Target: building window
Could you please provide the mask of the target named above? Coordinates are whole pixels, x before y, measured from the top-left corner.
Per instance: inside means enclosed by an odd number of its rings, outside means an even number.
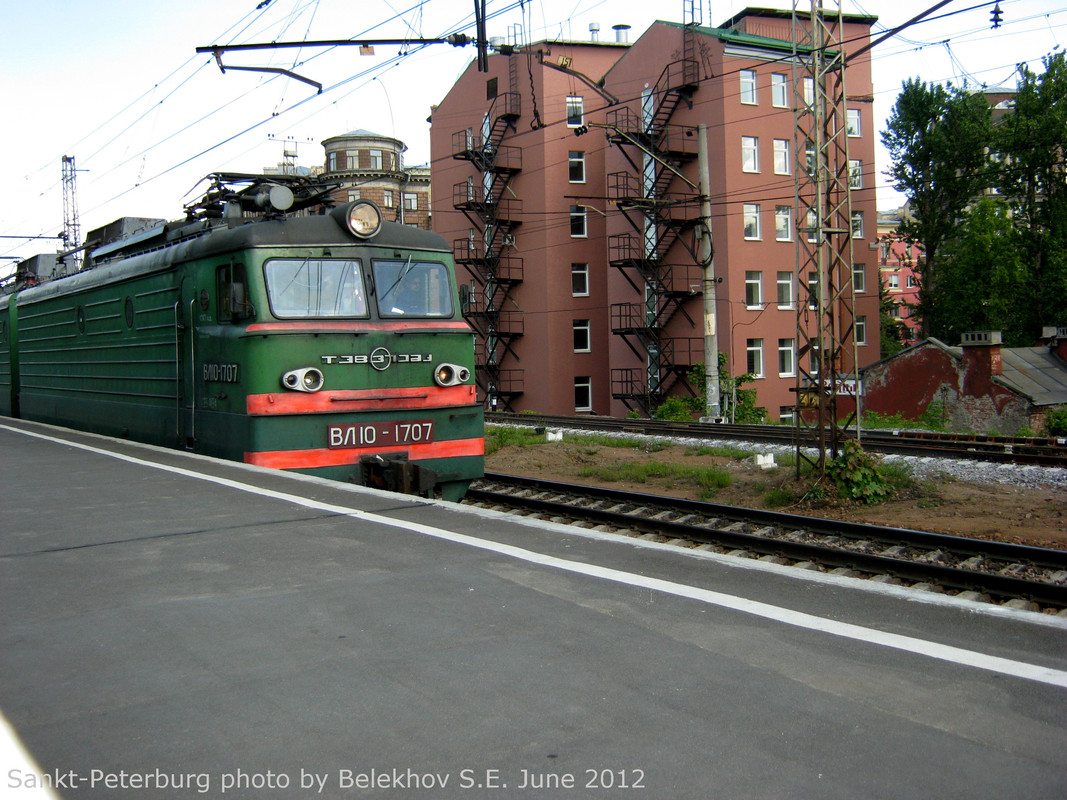
[[[498,78],[493,77],[486,80],[486,100],[491,100],[497,97],[498,91]]]
[[[585,153],[582,151],[569,151],[569,182],[574,183],[583,183],[586,181],[585,168]]]
[[[759,173],[759,146],[757,137],[742,136],[742,169],[744,172],[755,173]]]
[[[816,214],[814,209],[808,209],[806,216],[805,227],[806,233],[806,238],[808,242],[814,242],[818,241],[817,220]]]
[[[806,141],[805,154],[805,167],[808,175],[814,175],[816,170],[816,155],[814,143],[810,140]]]
[[[792,241],[793,236],[792,229],[792,206],[776,206],[775,211],[775,219],[776,241]]]
[[[395,208],[395,201],[394,192],[391,190],[384,190],[382,203],[384,208]]]
[[[864,293],[867,291],[866,287],[865,266],[861,264],[853,264],[853,289],[854,293]]]
[[[760,206],[757,204],[743,204],[744,238],[748,240],[758,240],[761,238],[760,225]]]
[[[381,150],[373,149],[369,151],[369,169],[374,170],[383,170],[383,154]]]
[[[812,309],[817,309],[819,304],[819,281],[817,272],[810,272],[808,276],[809,308]]]
[[[807,77],[802,79],[803,92],[804,102],[806,106],[810,108],[814,105],[814,96],[815,90],[813,78]]]
[[[589,296],[590,292],[589,281],[589,267],[587,263],[571,263],[572,285],[572,296]]]
[[[780,338],[778,341],[778,371],[780,377],[789,377],[795,375],[795,340],[791,338]]]
[[[906,277],[906,286],[909,288],[918,288],[918,283],[915,276],[912,274],[908,274]]]
[[[864,236],[864,215],[862,211],[853,211],[851,217],[851,234],[854,239],[862,239]]]
[[[586,376],[574,378],[575,408],[575,412],[587,412],[592,411],[591,377]]]
[[[779,271],[777,274],[777,304],[780,309],[792,309],[794,301],[794,277],[792,272],[788,271]]]
[[[740,98],[742,103],[747,104],[757,104],[758,100],[757,91],[756,72],[752,70],[740,70]]]
[[[358,189],[352,189],[348,191],[348,202],[353,202],[361,199],[361,191]]]
[[[866,324],[866,316],[856,316],[854,324],[854,336],[856,345],[867,345]]]
[[[776,73],[772,73],[771,78],[772,104],[774,107],[785,108],[789,106],[788,95],[788,77],[784,74]]]
[[[334,172],[338,171],[338,152],[329,152],[327,155],[327,172]]]
[[[857,137],[861,136],[861,115],[859,109],[846,109],[846,132],[848,137]]]
[[[409,193],[405,192],[403,195],[403,205],[405,210],[412,211],[418,211],[418,195],[415,193]]]
[[[763,338],[746,339],[747,367],[747,372],[756,378],[760,378],[764,377],[763,368]]]
[[[758,271],[746,271],[745,276],[746,300],[746,307],[753,309],[758,309],[762,307],[762,272]]]
[[[590,321],[586,319],[582,320],[573,320],[573,342],[574,352],[579,353],[591,352],[591,344]]]
[[[786,175],[791,174],[790,141],[783,139],[773,139],[773,159],[774,163],[773,167],[775,174]]]
[[[862,161],[858,160],[850,159],[848,163],[849,187],[852,189],[858,189],[862,188],[863,180],[863,174]]]
[[[581,206],[573,205],[570,208],[570,234],[572,238],[583,238],[587,237],[587,215],[585,207]]]
[[[888,275],[888,289],[894,291],[900,291],[900,284],[899,275],[895,273]]]
[[[577,96],[568,96],[566,99],[566,107],[567,123],[568,127],[581,127],[584,123],[584,98]]]

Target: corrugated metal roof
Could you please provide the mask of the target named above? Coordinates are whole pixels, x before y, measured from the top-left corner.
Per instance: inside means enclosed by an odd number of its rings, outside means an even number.
[[[1021,348],[1001,348],[1002,374],[993,378],[996,382],[1017,393],[1030,399],[1035,406],[1067,404],[1067,366],[1044,346]],[[937,342],[958,360],[962,358],[962,347],[947,347]]]
[[[1051,405],[1067,403],[1067,366],[1045,347],[1037,347],[1024,348],[1002,348],[1003,382],[1020,393],[1030,398],[1035,405]]]

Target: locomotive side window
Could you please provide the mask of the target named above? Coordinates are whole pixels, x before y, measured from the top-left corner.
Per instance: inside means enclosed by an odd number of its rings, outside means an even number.
[[[308,259],[272,259],[264,265],[269,300],[274,317],[285,318],[367,317],[366,293],[360,261]]]
[[[433,262],[413,262],[409,261],[374,261],[373,265],[375,285],[377,290],[379,315],[383,317],[411,316],[424,317],[451,317],[453,313],[452,296],[448,270],[444,264]]]
[[[246,274],[244,265],[240,263],[218,267],[217,275],[218,318],[220,322],[234,322],[253,317],[253,309],[248,299]]]

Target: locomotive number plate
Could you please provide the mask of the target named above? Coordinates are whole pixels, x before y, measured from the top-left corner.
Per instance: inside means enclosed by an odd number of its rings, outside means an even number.
[[[378,446],[407,445],[411,444],[428,443],[433,441],[433,422],[428,420],[398,422],[400,421],[329,425],[327,429],[328,449],[360,448]]]

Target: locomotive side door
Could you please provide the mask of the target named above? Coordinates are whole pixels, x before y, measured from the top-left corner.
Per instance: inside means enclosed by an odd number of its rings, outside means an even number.
[[[196,437],[196,394],[197,390],[196,371],[196,333],[199,299],[191,278],[183,277],[180,283],[177,299],[174,306],[175,326],[175,374],[177,391],[176,402],[176,432],[178,445],[190,450],[195,449]]]

